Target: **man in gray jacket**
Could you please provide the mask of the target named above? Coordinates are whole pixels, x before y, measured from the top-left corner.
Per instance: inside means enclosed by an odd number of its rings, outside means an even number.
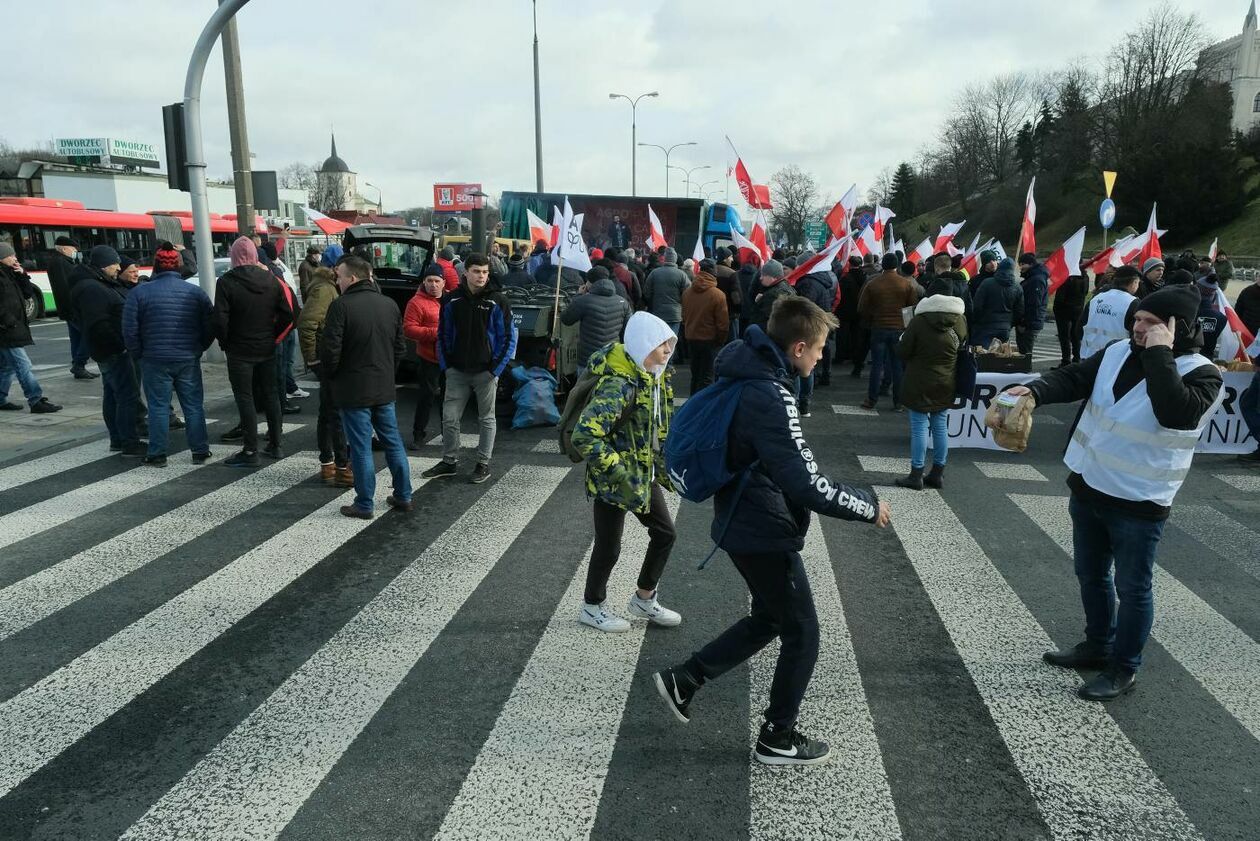
[[[644,308],[668,324],[675,335],[679,335],[682,318],[681,295],[689,284],[688,276],[677,266],[677,252],[672,248],[665,248],[662,264],[649,273],[643,287],[643,296]]]
[[[589,289],[570,303],[561,314],[561,321],[567,325],[579,323],[579,342],[578,363],[579,373],[584,369],[591,354],[602,347],[620,340],[631,312],[630,306],[617,290],[617,282],[612,280],[606,269],[597,265],[588,272]]]

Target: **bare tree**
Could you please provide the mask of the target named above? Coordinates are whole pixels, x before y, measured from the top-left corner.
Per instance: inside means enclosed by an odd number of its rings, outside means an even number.
[[[332,210],[339,210],[346,209],[353,199],[348,188],[343,180],[335,176],[316,178],[316,183],[310,194],[311,206],[318,211],[326,213]]]
[[[791,245],[799,245],[805,242],[804,226],[818,205],[819,189],[813,176],[803,171],[796,165],[792,164],[778,170],[771,176],[770,185],[774,207],[771,212],[771,222],[783,232]]]
[[[1024,73],[1013,73],[994,78],[984,83],[967,87],[955,102],[956,111],[961,119],[952,120],[947,125],[947,146],[968,145],[973,152],[983,180],[1000,184],[1016,171],[1015,138],[1024,122],[1036,123],[1038,106],[1045,86],[1041,80]]]
[[[893,169],[887,166],[880,170],[867,194],[867,202],[872,205],[878,204],[887,207],[892,194],[893,174]]]
[[[313,165],[300,162],[293,162],[278,171],[278,180],[280,188],[305,190],[309,194],[315,189],[317,182],[316,169]]]

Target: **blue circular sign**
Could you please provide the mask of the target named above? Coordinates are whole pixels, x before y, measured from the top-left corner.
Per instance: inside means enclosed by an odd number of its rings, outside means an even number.
[[[872,225],[874,222],[875,217],[873,211],[868,210],[860,213],[856,216],[855,221],[858,230],[861,230]]]
[[[1101,224],[1104,230],[1109,230],[1114,223],[1116,216],[1116,207],[1114,201],[1109,198],[1105,198],[1100,205],[1099,212],[1099,216]]]

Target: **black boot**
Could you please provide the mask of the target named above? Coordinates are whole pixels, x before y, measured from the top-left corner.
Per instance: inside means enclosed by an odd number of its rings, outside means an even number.
[[[917,490],[923,490],[924,484],[923,468],[914,468],[912,467],[908,476],[895,480],[895,485],[905,488]]]
[[[1048,651],[1043,654],[1043,660],[1049,664],[1063,668],[1076,669],[1106,669],[1109,664],[1109,656],[1098,644],[1088,641],[1083,641],[1068,649]]]
[[[943,487],[943,476],[945,465],[939,465],[934,463],[929,472],[924,479],[924,485],[931,488],[940,489]]]
[[[1113,700],[1133,690],[1136,682],[1136,677],[1135,673],[1119,666],[1109,668],[1081,686],[1078,690],[1078,696],[1083,700],[1104,702]]]

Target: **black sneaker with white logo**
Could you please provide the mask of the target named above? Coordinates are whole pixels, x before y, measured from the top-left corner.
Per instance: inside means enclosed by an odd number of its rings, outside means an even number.
[[[762,725],[755,751],[755,757],[761,763],[771,765],[815,765],[827,762],[830,757],[830,748],[826,743],[806,736],[795,727],[789,730],[776,729],[768,722]]]
[[[676,719],[682,723],[689,723],[689,706],[699,687],[685,670],[678,668],[670,668],[654,673],[653,678],[657,691]]]

